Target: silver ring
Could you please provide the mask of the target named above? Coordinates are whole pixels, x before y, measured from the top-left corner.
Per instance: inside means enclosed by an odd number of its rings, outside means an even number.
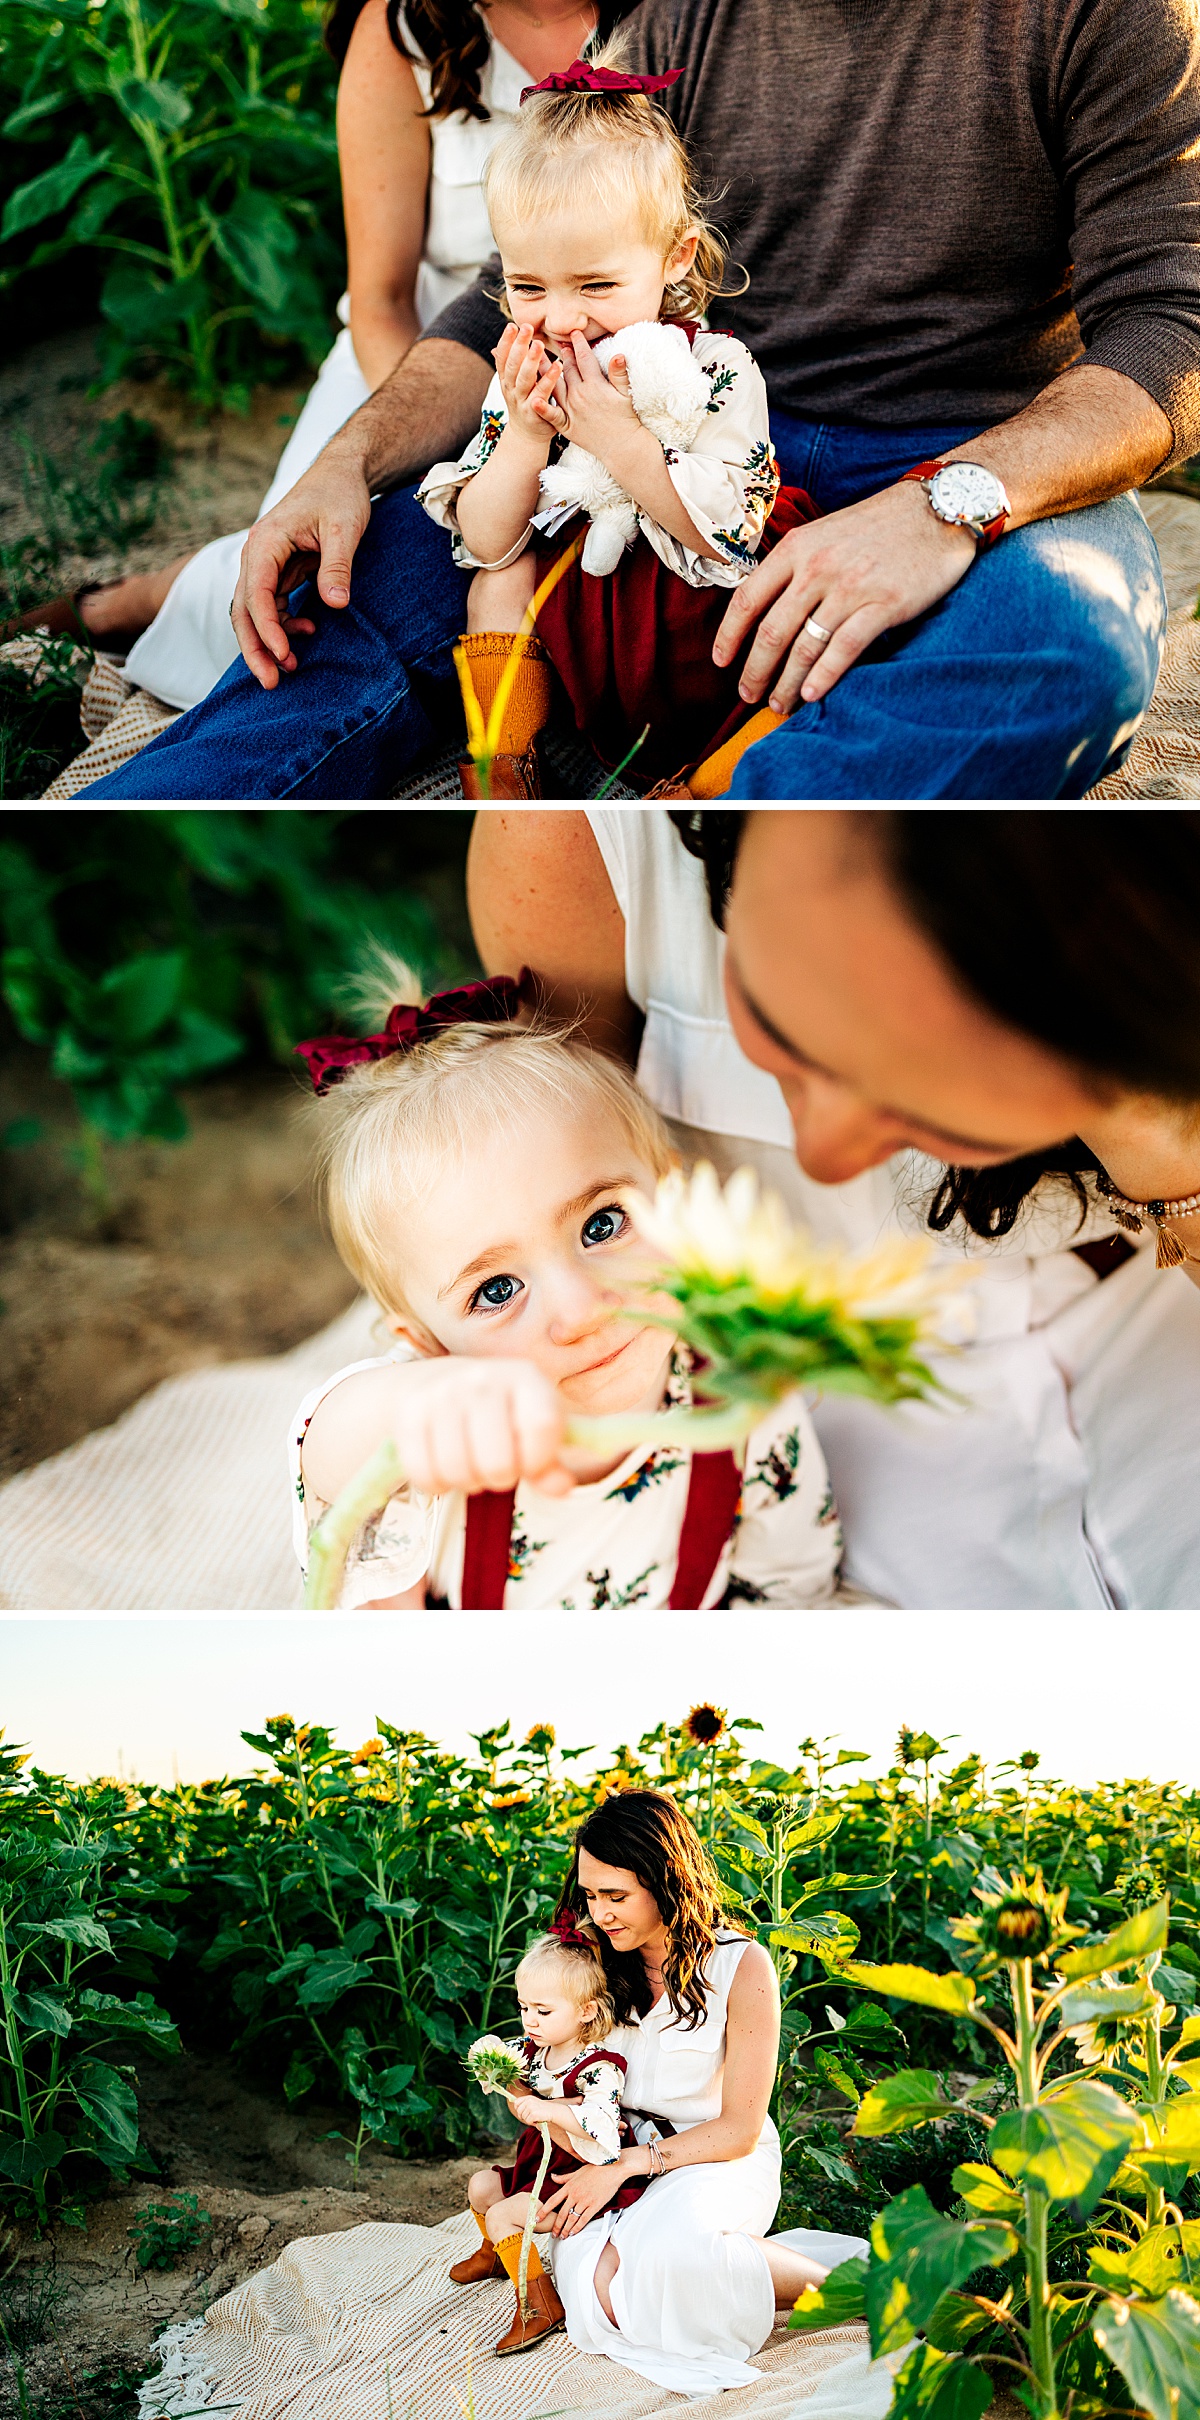
[[[811,615],[802,626],[804,634],[818,641],[823,645],[829,642],[833,633]]]

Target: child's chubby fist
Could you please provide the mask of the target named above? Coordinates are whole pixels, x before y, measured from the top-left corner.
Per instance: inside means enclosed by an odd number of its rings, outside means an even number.
[[[569,1493],[575,1482],[562,1460],[565,1411],[555,1388],[531,1363],[516,1359],[449,1356],[405,1365],[394,1373],[391,1432],[409,1484],[420,1493],[507,1491],[525,1479],[550,1496]]]
[[[519,2125],[526,2127],[545,2122],[553,2113],[553,2104],[534,2094],[510,2093],[506,2096],[513,2116]]]
[[[561,365],[530,325],[507,326],[494,352],[510,428],[548,452],[555,431],[566,425],[561,403],[563,392]]]

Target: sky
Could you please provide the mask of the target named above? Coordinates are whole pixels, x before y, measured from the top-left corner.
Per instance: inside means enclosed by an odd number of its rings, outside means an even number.
[[[582,1619],[546,1616],[536,1626],[493,1616],[0,1617],[0,1718],[10,1742],[29,1743],[41,1767],[80,1779],[102,1773],[167,1782],[250,1770],[258,1760],[238,1736],[278,1711],[327,1725],[349,1746],[371,1735],[377,1715],[455,1746],[508,1715],[518,1733],[550,1720],[562,1745],[595,1745],[597,1764],[613,1748],[705,1699],[763,1723],[756,1752],[791,1766],[801,1737],[830,1735],[870,1756],[869,1770],[886,1770],[901,1721],[992,1762],[1035,1748],[1047,1773],[1075,1782],[1141,1776],[1200,1784],[1200,1618],[1193,1614],[920,1613],[841,1609],[831,1613],[614,1614]]]

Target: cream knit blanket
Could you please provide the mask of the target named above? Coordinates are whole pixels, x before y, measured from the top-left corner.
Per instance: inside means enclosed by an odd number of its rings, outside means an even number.
[[[498,2361],[490,2350],[511,2316],[512,2288],[507,2282],[462,2290],[447,2281],[448,2264],[478,2243],[474,2220],[465,2212],[432,2229],[412,2224],[377,2223],[293,2242],[277,2261],[216,2302],[202,2320],[169,2332],[159,2345],[164,2370],[140,2392],[140,2420],[169,2420],[203,2411],[235,2420],[460,2420],[541,2420],[583,2412],[595,2420],[651,2420],[686,2409],[694,2420],[786,2420],[803,2400],[806,2420],[880,2420],[890,2401],[893,2363],[869,2364],[864,2329],[852,2326],[809,2337],[777,2332],[754,2360],[764,2373],[760,2383],[692,2400],[662,2389],[598,2356],[579,2354],[561,2333],[521,2357]]]

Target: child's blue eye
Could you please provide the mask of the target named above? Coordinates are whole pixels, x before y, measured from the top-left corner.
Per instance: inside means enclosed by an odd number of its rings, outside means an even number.
[[[582,1239],[585,1245],[596,1245],[608,1242],[623,1230],[627,1222],[626,1213],[617,1206],[608,1206],[592,1214],[584,1224],[582,1230]]]
[[[482,1283],[470,1300],[470,1310],[480,1306],[490,1310],[497,1310],[508,1305],[521,1289],[519,1281],[508,1275],[500,1275]]]

